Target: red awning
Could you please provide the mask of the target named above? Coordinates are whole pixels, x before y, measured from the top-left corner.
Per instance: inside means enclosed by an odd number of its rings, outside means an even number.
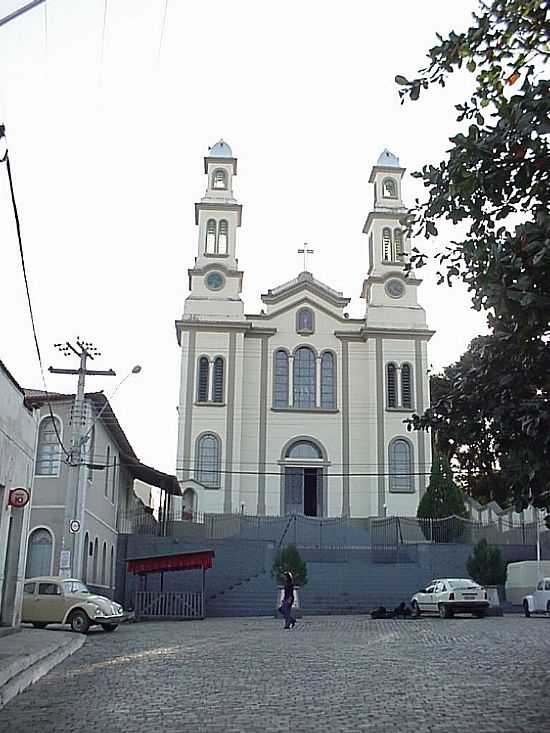
[[[128,572],[134,574],[141,574],[156,573],[168,571],[173,571],[199,569],[210,569],[213,564],[214,550],[204,550],[202,551],[190,552],[161,556],[136,558],[127,560],[128,566]]]

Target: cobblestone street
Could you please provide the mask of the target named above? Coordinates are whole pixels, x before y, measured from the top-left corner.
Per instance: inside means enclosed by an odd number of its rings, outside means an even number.
[[[141,733],[152,731],[378,731],[514,733],[548,731],[550,714],[550,619],[513,616],[480,620],[467,618],[376,621],[363,616],[305,617],[293,631],[283,631],[281,622],[268,618],[244,619],[213,619],[201,622],[128,624],[112,634],[92,630],[84,647],[0,711],[0,733],[64,732]]]

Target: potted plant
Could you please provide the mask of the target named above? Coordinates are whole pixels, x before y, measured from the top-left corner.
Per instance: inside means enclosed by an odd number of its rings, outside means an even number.
[[[466,567],[472,579],[487,589],[488,597],[491,607],[500,607],[499,587],[502,588],[505,584],[507,572],[507,566],[498,548],[488,544],[486,539],[481,539],[474,547],[472,555],[468,559]]]
[[[307,583],[307,564],[302,559],[295,545],[288,545],[278,551],[274,561],[271,575],[278,583],[275,611],[275,616],[283,600],[284,584],[284,574],[289,571],[292,575],[294,584],[294,600],[293,611],[297,618],[301,616],[299,589]]]

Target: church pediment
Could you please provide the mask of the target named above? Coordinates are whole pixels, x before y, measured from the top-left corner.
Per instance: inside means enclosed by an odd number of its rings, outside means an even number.
[[[261,295],[262,301],[268,305],[273,305],[280,304],[284,301],[306,292],[314,294],[334,307],[343,308],[349,304],[350,298],[344,297],[342,292],[334,289],[322,282],[314,278],[312,274],[304,271],[296,278],[272,289]]]

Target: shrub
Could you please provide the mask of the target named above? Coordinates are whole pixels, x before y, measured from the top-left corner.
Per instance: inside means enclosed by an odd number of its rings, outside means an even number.
[[[506,562],[502,558],[500,550],[496,547],[488,545],[487,539],[481,539],[474,547],[472,555],[468,558],[467,565],[467,570],[471,578],[482,586],[491,586],[504,585],[506,580],[507,572]]]
[[[417,518],[426,520],[451,518],[455,517],[464,519],[467,515],[463,493],[453,480],[452,471],[448,458],[434,451],[429,484],[426,491],[419,504],[417,512]],[[422,522],[422,531],[428,540],[438,542],[452,542],[462,535],[464,531],[464,523],[459,519],[454,518],[445,523],[441,522]]]
[[[274,561],[272,571],[272,576],[279,582],[284,582],[284,572],[291,572],[295,586],[304,586],[307,582],[307,566],[305,561],[303,561],[297,549],[294,545],[288,545],[279,551]]]

